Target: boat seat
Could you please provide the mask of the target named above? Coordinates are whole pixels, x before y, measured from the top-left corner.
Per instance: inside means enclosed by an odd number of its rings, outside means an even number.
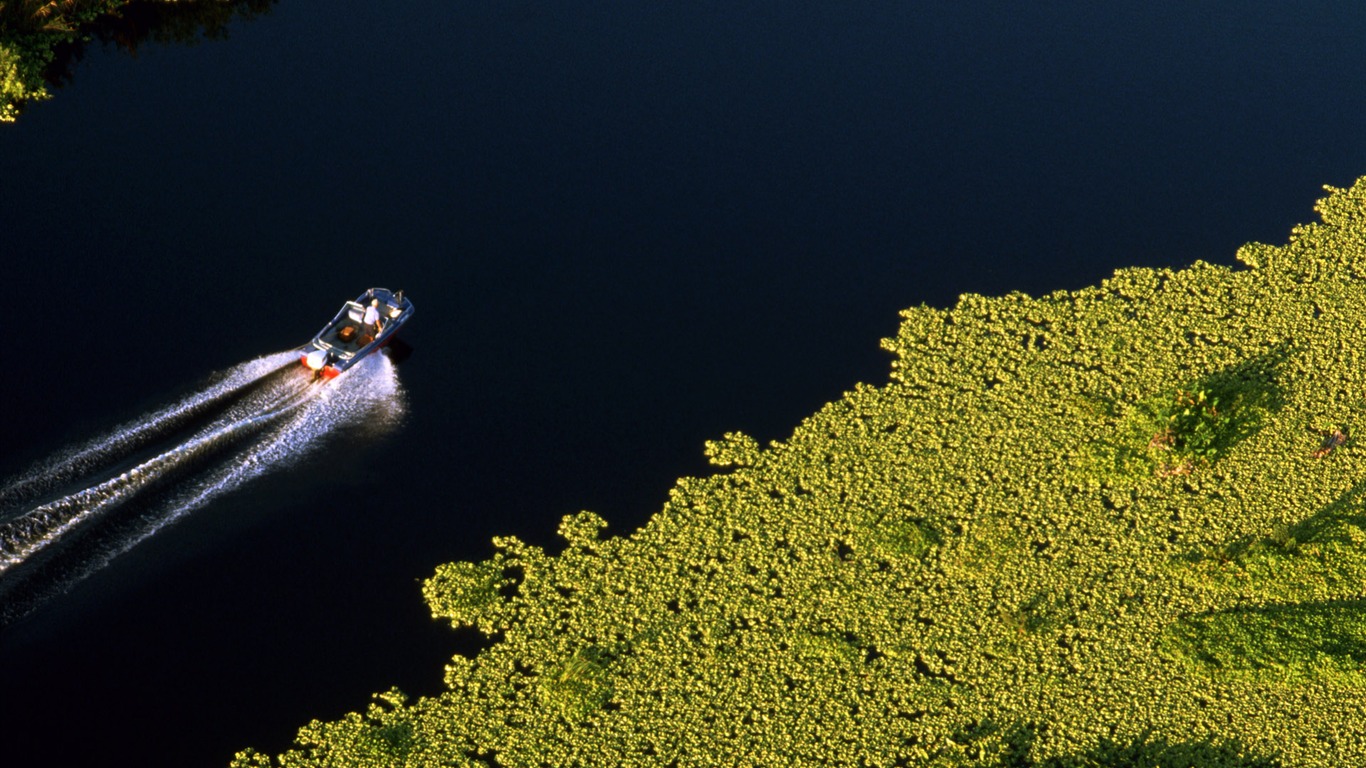
[[[357,324],[363,323],[363,314],[364,310],[358,306],[348,306],[348,317]]]
[[[354,339],[358,330],[358,326],[354,325],[347,325],[340,328],[337,333],[337,338],[343,342],[349,342]]]

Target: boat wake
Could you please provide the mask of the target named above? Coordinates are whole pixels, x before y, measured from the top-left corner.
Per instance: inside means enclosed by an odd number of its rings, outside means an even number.
[[[0,625],[14,619],[42,599],[75,583],[179,518],[252,479],[296,462],[341,428],[363,426],[384,429],[398,423],[405,405],[394,367],[386,354],[371,355],[332,382],[321,383],[297,364],[297,350],[259,358],[230,369],[175,402],[118,427],[93,440],[64,450],[0,487]]]

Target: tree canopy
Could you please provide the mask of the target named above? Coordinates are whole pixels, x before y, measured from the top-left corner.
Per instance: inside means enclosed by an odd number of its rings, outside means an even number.
[[[92,40],[111,43],[133,52],[146,40],[161,42],[192,42],[207,37],[223,37],[232,18],[254,16],[267,12],[276,0],[5,0],[0,3],[0,122],[14,122],[28,104],[52,98],[51,88],[71,80],[74,65],[83,57],[85,45]]]
[[[732,432],[705,446],[717,474],[680,479],[652,520],[629,536],[603,536],[604,520],[589,511],[564,518],[558,554],[504,537],[488,562],[443,565],[423,588],[434,617],[488,636],[487,648],[445,666],[445,693],[409,702],[398,690],[379,694],[367,710],[302,728],[295,749],[275,757],[242,751],[233,766],[893,766],[1334,766],[1366,763],[1366,453],[1353,442],[1366,406],[1366,185],[1366,178],[1319,201],[1320,222],[1297,227],[1283,246],[1246,245],[1237,269],[1198,263],[1181,270],[1125,269],[1094,287],[1040,297],[963,295],[953,309],[911,308],[884,347],[894,355],[889,382],[856,386],[771,444]]]

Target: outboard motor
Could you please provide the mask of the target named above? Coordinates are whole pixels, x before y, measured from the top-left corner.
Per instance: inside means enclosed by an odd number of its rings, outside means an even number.
[[[304,365],[314,372],[321,372],[328,362],[328,351],[321,349],[315,349],[304,356],[303,361]]]

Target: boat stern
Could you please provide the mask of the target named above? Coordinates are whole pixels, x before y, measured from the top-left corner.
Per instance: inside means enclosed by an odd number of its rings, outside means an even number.
[[[317,347],[309,346],[302,351],[300,359],[301,365],[322,378],[329,380],[339,375],[341,371],[332,361],[332,355],[326,350]]]

